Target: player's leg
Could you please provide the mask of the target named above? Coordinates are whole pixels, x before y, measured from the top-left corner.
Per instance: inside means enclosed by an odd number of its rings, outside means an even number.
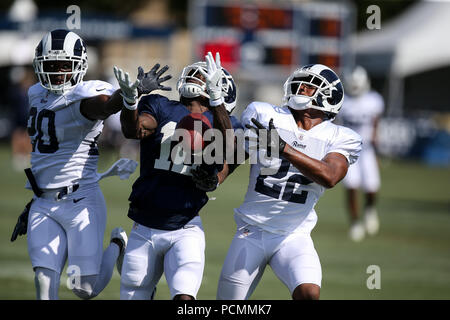
[[[160,242],[154,230],[135,223],[130,235],[123,262],[121,278],[120,293],[120,299],[125,300],[149,300],[153,298],[157,283],[161,277],[163,272],[163,265],[164,257],[159,247]]]
[[[380,177],[378,165],[374,149],[370,147],[366,152],[365,156],[361,164],[363,172],[363,188],[365,192],[365,197],[364,220],[366,230],[368,234],[373,235],[377,233],[379,229],[379,221],[377,212],[376,207],[376,194],[379,189],[380,185]]]
[[[286,237],[274,253],[269,263],[277,277],[289,288],[291,295],[294,300],[315,300],[319,299],[322,274],[320,261],[312,240],[310,236],[300,233],[296,233]]]
[[[203,275],[205,259],[205,239],[200,217],[198,216],[193,219],[181,229],[170,232],[171,233],[172,243],[165,256],[164,261],[164,271],[171,295],[174,300],[194,300],[200,287]]]
[[[358,189],[361,185],[361,171],[362,169],[360,163],[361,157],[357,162],[349,167],[347,174],[343,181],[343,183],[347,191],[346,190],[347,209],[349,213],[350,223],[349,237],[353,240],[357,242],[363,240],[365,233],[365,228],[363,222],[360,218],[359,212],[358,199]]]
[[[84,188],[71,195],[68,199],[64,201],[67,207],[64,216],[60,216],[67,234],[68,242],[68,268],[78,268],[80,277],[79,281],[75,281],[72,290],[77,296],[83,299],[90,299],[96,296],[104,289],[111,279],[115,265],[121,251],[119,244],[112,241],[107,248],[103,252],[103,239],[106,222],[106,204],[102,193],[98,185],[92,185]]]
[[[57,300],[58,296],[60,281],[60,273],[50,269],[41,267],[36,267],[38,268],[34,268],[35,275],[35,279],[36,294],[37,300]]]
[[[217,295],[217,300],[244,300],[248,299],[254,291],[264,272],[267,261],[264,249],[261,241],[262,237],[262,232],[257,228],[253,226],[247,225],[238,218],[236,218],[238,228],[230,246],[224,262],[218,284]]]
[[[28,251],[35,274],[36,295],[38,300],[51,300],[58,299],[58,295],[60,280],[60,274],[64,266],[67,256],[67,242],[65,232],[59,224],[51,218],[43,213],[49,210],[47,201],[40,199],[36,199],[33,203],[30,209],[27,235]]]

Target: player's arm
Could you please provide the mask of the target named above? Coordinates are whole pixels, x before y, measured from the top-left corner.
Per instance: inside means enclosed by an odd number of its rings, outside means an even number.
[[[128,73],[124,73],[121,69],[114,67],[114,72],[121,88],[124,107],[120,117],[122,130],[125,137],[131,139],[142,139],[151,135],[157,127],[158,124],[155,118],[151,115],[146,113],[138,114],[137,105],[141,95],[148,94],[157,89],[169,91],[172,88],[161,85],[161,83],[170,79],[171,74],[161,78],[161,75],[168,69],[167,65],[162,68],[158,71],[160,65],[156,63],[149,72],[145,73],[141,66],[138,69],[138,73],[137,80],[133,83],[130,82]]]
[[[225,139],[227,130],[232,129],[232,124],[224,104],[225,101],[223,96],[222,89],[223,73],[220,60],[220,55],[217,51],[215,61],[210,51],[205,57],[207,67],[207,71],[205,72],[200,68],[200,72],[206,80],[206,89],[210,97],[209,101],[210,109],[213,115],[213,127],[221,132],[223,139],[223,146],[224,154],[225,156],[227,151],[232,152],[234,146],[232,141],[228,141]]]
[[[333,188],[338,182],[344,178],[347,172],[349,164],[345,156],[339,153],[328,153],[321,161],[310,157],[286,144],[284,148],[281,152],[282,155],[306,177],[326,188]]]
[[[158,124],[155,118],[151,115],[147,113],[138,114],[137,110],[127,110],[122,110],[120,117],[122,131],[125,137],[129,139],[144,139],[153,134]]]
[[[81,114],[88,119],[93,120],[104,120],[111,115],[120,111],[123,107],[121,92],[121,90],[116,90],[111,96],[107,95],[100,95],[85,99],[81,100],[80,109]]]
[[[344,178],[347,172],[349,164],[346,157],[344,155],[335,152],[329,153],[321,160],[314,159],[299,151],[293,148],[278,136],[276,129],[273,124],[273,118],[269,122],[269,128],[267,140],[269,144],[267,147],[268,151],[268,157],[273,152],[272,149],[277,148],[279,151],[279,155],[281,155],[295,167],[306,177],[326,188],[333,188],[338,182]],[[256,127],[253,127],[247,124],[246,127],[250,129],[254,129],[259,137],[259,130],[268,130],[259,121],[254,118],[250,119]]]

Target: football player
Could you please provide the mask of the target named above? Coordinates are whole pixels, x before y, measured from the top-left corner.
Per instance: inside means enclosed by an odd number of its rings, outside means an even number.
[[[218,52],[215,59],[209,52],[205,62],[199,62],[186,66],[183,70],[177,84],[180,100],[175,101],[158,94],[151,94],[142,98],[131,110],[122,111],[121,117],[123,134],[127,137],[140,139],[141,155],[141,169],[139,178],[134,183],[131,194],[128,215],[134,222],[125,254],[121,279],[121,299],[149,299],[160,278],[164,272],[170,291],[171,297],[176,300],[190,300],[195,299],[203,277],[205,240],[199,211],[208,201],[207,191],[213,191],[223,180],[226,164],[218,166],[223,170],[214,173],[208,183],[196,182],[192,179],[191,164],[175,164],[170,157],[176,142],[172,140],[177,123],[189,113],[203,113],[214,127],[222,132],[233,127],[241,127],[237,119],[228,115],[236,104],[236,86],[232,77],[220,64],[220,57]],[[160,78],[162,74],[169,67],[165,66],[160,70],[155,69],[145,74],[142,81],[155,89],[171,90],[158,84],[168,78]],[[131,81],[126,81],[121,70],[117,69],[116,75],[125,91]],[[143,74],[142,68],[138,74]]]
[[[29,106],[28,132],[32,141],[31,170],[26,170],[28,179],[27,188],[32,189],[35,195],[19,219],[11,239],[13,242],[18,235],[27,233],[28,250],[35,275],[37,299],[57,299],[61,273],[67,259],[69,275],[73,281],[72,291],[80,298],[89,299],[99,294],[110,280],[116,263],[119,273],[127,241],[126,233],[119,227],[112,231],[110,244],[103,252],[103,239],[106,222],[106,204],[98,183],[102,176],[97,173],[98,152],[97,140],[102,131],[104,119],[123,108],[121,90],[115,91],[110,84],[102,81],[82,81],[88,67],[86,47],[83,41],[76,33],[66,30],[55,30],[45,34],[36,49],[33,66],[39,81],[28,90]],[[105,175],[121,175],[128,170],[128,177],[134,170],[132,163],[121,158]]]
[[[352,240],[357,242],[363,240],[366,234],[373,235],[377,233],[379,228],[379,221],[376,209],[376,195],[380,185],[380,177],[378,165],[376,157],[376,138],[379,119],[384,109],[384,102],[382,96],[370,88],[370,81],[366,70],[358,65],[352,72],[344,77],[344,82],[346,90],[346,95],[343,109],[339,116],[344,126],[351,128],[355,131],[360,134],[363,140],[363,147],[359,159],[348,171],[343,183],[347,190],[347,199],[351,223],[349,235]],[[360,219],[357,200],[357,189],[362,189],[365,195],[364,216]]]
[[[231,244],[223,266],[218,285],[217,299],[248,299],[251,295],[263,275],[266,265],[270,265],[276,275],[288,288],[293,299],[318,299],[320,295],[321,277],[321,265],[310,234],[317,221],[317,217],[314,207],[325,189],[334,187],[345,175],[350,164],[355,163],[361,148],[361,139],[359,135],[347,128],[335,125],[332,121],[340,109],[344,98],[343,87],[339,78],[330,68],[320,64],[311,64],[295,70],[284,83],[284,103],[281,107],[262,102],[254,102],[248,105],[241,117],[241,123],[246,126],[249,138],[259,138],[259,148],[257,162],[251,165],[249,186],[243,203],[234,211],[237,230]],[[247,147],[251,154],[251,139]]]

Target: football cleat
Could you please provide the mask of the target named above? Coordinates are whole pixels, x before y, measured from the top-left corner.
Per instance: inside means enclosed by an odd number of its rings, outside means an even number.
[[[116,262],[116,266],[119,273],[120,275],[121,273],[122,267],[126,246],[127,246],[128,238],[123,228],[120,227],[114,228],[111,233],[111,241],[116,240],[120,241],[122,245],[120,247],[120,252]]]
[[[365,236],[365,227],[363,223],[360,222],[356,222],[352,224],[350,228],[349,235],[350,239],[355,242],[359,242],[363,240]]]

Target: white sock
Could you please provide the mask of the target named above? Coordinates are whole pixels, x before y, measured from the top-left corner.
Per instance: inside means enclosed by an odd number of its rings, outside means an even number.
[[[58,300],[58,293],[60,281],[60,274],[53,270],[47,268],[37,267],[35,270],[35,277],[36,295],[38,300]]]

